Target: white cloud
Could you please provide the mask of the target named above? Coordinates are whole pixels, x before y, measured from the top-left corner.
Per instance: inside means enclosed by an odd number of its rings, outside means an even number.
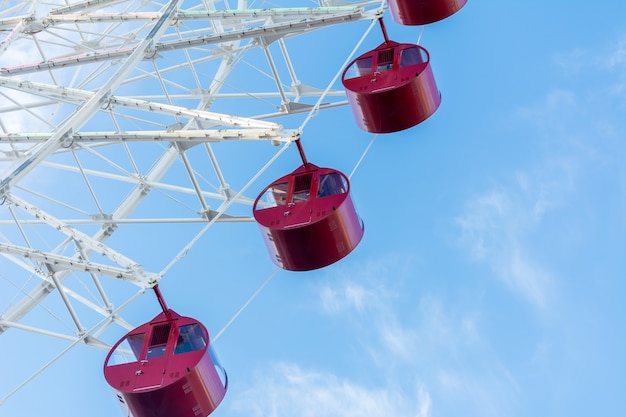
[[[626,38],[623,38],[610,49],[603,47],[592,52],[577,50],[571,53],[578,57],[587,57],[582,61],[594,66],[594,71],[603,76],[594,78],[593,83],[584,83],[589,71],[576,75],[576,92],[561,88],[555,88],[546,92],[545,97],[533,104],[516,110],[509,121],[512,136],[524,132],[534,153],[525,167],[470,197],[456,220],[459,230],[459,242],[472,259],[489,267],[496,277],[512,291],[540,308],[550,305],[550,287],[556,282],[545,255],[535,248],[541,245],[545,251],[547,239],[566,244],[567,236],[575,234],[583,225],[576,224],[572,227],[564,227],[557,217],[563,212],[581,219],[583,207],[570,206],[573,201],[592,204],[577,188],[585,187],[596,178],[590,175],[622,164],[617,156],[623,148],[623,118],[619,118],[619,106],[623,106],[623,100],[610,96],[609,91],[626,85]],[[608,184],[598,183],[593,187],[600,190]]]
[[[389,300],[397,297],[390,282],[400,282],[405,279],[405,274],[412,259],[412,254],[403,254],[385,255],[375,259],[369,259],[364,263],[354,264],[348,258],[341,268],[335,268],[329,273],[329,277],[318,290],[323,310],[327,314],[341,314],[353,311],[359,314],[363,314],[370,311],[380,310]]]
[[[554,63],[563,71],[567,74],[574,74],[578,73],[585,68],[590,59],[589,52],[580,48],[574,48],[574,49],[565,53],[557,54],[554,58]]]
[[[516,415],[515,410],[517,406],[517,399],[520,393],[516,382],[510,378],[508,371],[500,366],[485,368],[482,372],[470,373],[452,369],[442,369],[437,375],[437,386],[442,396],[455,406],[446,409],[459,410],[465,410],[464,415],[469,416],[496,417]]]
[[[577,74],[582,71],[586,71],[591,68],[596,70],[601,69],[613,70],[622,68],[626,63],[626,37],[622,37],[617,39],[611,44],[600,45],[593,49],[586,49],[576,46],[571,50],[557,54],[554,58],[554,62],[558,66],[567,74]]]
[[[548,92],[541,102],[536,105],[518,108],[513,116],[522,120],[525,131],[529,123],[553,135],[556,133],[563,133],[560,130],[563,123],[569,123],[575,120],[577,115],[576,108],[578,104],[579,97],[571,91],[561,88],[555,88]],[[513,120],[513,123],[519,123],[519,120]]]
[[[576,178],[580,169],[580,153],[597,153],[594,148],[590,149],[588,137],[590,125],[588,121],[587,103],[581,105],[578,94],[562,89],[553,89],[537,104],[516,110],[512,125],[527,130],[529,125],[534,127],[541,149],[549,154],[542,159],[538,152],[539,162],[532,161],[529,167],[511,173],[508,181],[499,181],[490,189],[480,192],[468,199],[462,212],[455,221],[460,230],[459,242],[472,259],[488,266],[497,278],[513,292],[523,297],[536,307],[542,309],[548,305],[550,288],[554,280],[550,271],[540,260],[540,253],[535,253],[533,248],[551,236],[543,228],[553,223],[551,219],[545,220],[567,203],[576,191]],[[576,55],[584,53],[577,50]]]
[[[419,329],[419,335],[420,339],[429,341],[429,347],[436,352],[444,352],[454,356],[458,350],[470,350],[483,347],[483,342],[479,330],[478,318],[476,313],[456,311],[453,306],[447,305],[439,298],[432,295],[424,295],[420,300],[418,308],[418,313],[420,318]]]
[[[378,373],[384,387],[366,387],[325,372],[304,370],[294,365],[278,364],[269,374],[257,379],[246,393],[245,401],[238,397],[239,410],[256,416],[267,415],[281,417],[288,414],[307,417],[311,414],[307,410],[314,407],[317,416],[369,417],[392,413],[396,416],[430,417],[463,410],[467,416],[490,416],[513,415],[521,391],[515,379],[480,333],[480,314],[461,311],[435,295],[427,294],[419,298],[412,312],[394,307],[392,299],[381,299],[376,310],[363,317],[368,326],[353,327],[355,338],[362,341],[362,348],[372,357],[372,372]]]
[[[325,313],[339,316],[335,320],[345,320],[350,337],[359,343],[360,350],[370,358],[369,366],[384,388],[363,386],[323,371],[305,371],[294,365],[281,364],[253,382],[243,398],[237,398],[238,410],[255,416],[268,415],[275,417],[286,415],[309,416],[309,408],[316,407],[316,415],[358,417],[362,415],[375,416],[392,413],[402,416],[429,417],[463,410],[467,416],[513,415],[520,392],[514,377],[502,363],[498,355],[481,333],[481,312],[467,311],[442,299],[438,294],[430,292],[409,296],[406,285],[399,285],[393,279],[393,268],[386,274],[367,275],[367,267],[376,265],[376,260],[370,260],[369,265],[351,266],[352,275],[331,280],[320,289],[320,298]],[[510,202],[503,195],[485,199],[503,216],[510,211]],[[382,292],[378,289],[386,282],[393,282],[395,291]],[[519,263],[511,265],[521,270],[520,275],[527,273]],[[532,189],[530,182],[526,189]]]
[[[610,90],[611,93],[617,96],[623,96],[626,92],[626,37],[622,37],[616,44],[606,63],[609,70],[613,70],[618,72],[618,79],[611,85]]]
[[[523,294],[530,300],[540,307],[546,307],[546,286],[550,284],[551,277],[538,262],[532,259],[528,254],[524,253],[524,249],[517,247],[512,247],[507,255],[508,259],[506,260],[504,265],[496,265],[499,274],[511,288]]]
[[[569,170],[558,168],[558,164],[555,169],[545,169],[532,173],[518,172],[513,183],[508,188],[501,186],[472,197],[467,203],[463,213],[455,219],[460,229],[460,243],[474,260],[486,264],[509,289],[525,298],[538,308],[546,307],[550,284],[553,279],[547,270],[532,254],[532,234],[540,228],[545,215],[560,204],[564,194],[572,187]]]
[[[425,386],[419,385],[414,394],[404,394],[396,388],[375,388],[367,387],[346,379],[340,379],[334,374],[326,372],[304,370],[294,364],[276,363],[262,375],[257,375],[251,386],[240,395],[233,403],[234,411],[253,417],[291,417],[295,416],[302,417],[389,417],[430,417],[431,398]]]
[[[353,309],[359,313],[363,313],[370,305],[376,302],[376,294],[373,290],[367,289],[363,286],[354,282],[346,281],[337,286],[333,286],[327,285],[320,289],[320,295],[324,311],[330,314],[337,314],[350,309]]]
[[[624,70],[626,69],[626,36],[623,36],[617,39],[611,44],[600,45],[593,49],[583,49],[576,47],[570,51],[558,54],[554,59],[555,64],[562,70],[565,75],[574,76],[583,76],[587,77],[590,72],[596,74],[596,78],[608,80],[608,92],[619,96],[623,95],[626,90],[626,78]],[[616,74],[615,78],[612,77]]]
[[[624,37],[616,42],[616,43],[606,62],[607,67],[610,69],[623,69],[626,65],[626,37]]]
[[[401,326],[394,317],[389,317],[383,318],[379,318],[376,322],[376,328],[380,337],[380,342],[384,349],[383,354],[388,358],[389,356],[406,361],[410,361],[415,355],[415,348],[418,344],[419,340],[416,333],[413,329]]]
[[[406,257],[399,254],[396,262],[383,255],[380,259],[370,259],[367,263],[359,265],[347,265],[345,270],[335,271],[334,276],[318,289],[322,311],[326,314],[338,315],[349,324],[350,329],[355,333],[355,340],[359,340],[364,351],[368,353],[374,364],[383,369],[394,369],[405,366],[414,366],[423,364],[423,358],[439,356],[443,350],[448,353],[452,351],[481,343],[476,317],[472,313],[454,311],[443,305],[435,294],[424,293],[419,295],[410,293],[407,288],[413,288],[414,282],[397,278],[403,273],[397,273],[406,267]]]
[[[418,400],[419,408],[416,417],[430,417],[431,413],[432,401],[430,395],[423,384],[420,384],[418,391]]]

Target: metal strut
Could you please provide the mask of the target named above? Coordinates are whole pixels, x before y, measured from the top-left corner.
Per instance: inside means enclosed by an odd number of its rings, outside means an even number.
[[[303,162],[303,165],[308,165],[308,162],[305,154],[301,144],[300,138],[299,138],[295,140],[295,142],[296,144],[300,155]]]
[[[153,288],[154,291],[158,301],[163,311],[166,316],[169,316],[169,309],[166,304],[161,292],[158,286],[158,284],[156,284]]]
[[[385,43],[389,43],[389,40],[386,28],[382,17],[381,16],[378,20],[385,40]]]

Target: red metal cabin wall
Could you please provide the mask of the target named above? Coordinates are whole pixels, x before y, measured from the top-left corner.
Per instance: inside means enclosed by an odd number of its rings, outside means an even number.
[[[393,20],[402,25],[423,25],[436,22],[446,18],[457,12],[466,4],[467,0],[424,0],[420,1],[414,0],[389,0],[388,4]]]
[[[188,317],[182,317],[170,309],[130,332],[111,349],[104,365],[104,376],[128,411],[130,417],[205,417],[215,410],[225,395],[227,388],[227,375],[214,355],[207,330],[200,322]]]
[[[405,84],[383,91],[357,92],[346,88],[346,94],[351,106],[357,124],[361,129],[374,133],[388,133],[400,131],[414,126],[422,122],[434,113],[441,103],[441,97],[436,85],[431,65],[426,65],[421,73]]]
[[[303,271],[317,269],[331,264],[343,258],[355,248],[363,236],[363,225],[357,214],[351,198],[347,193],[343,202],[323,218],[303,227],[286,228],[278,227],[268,227],[259,222],[259,226],[273,262],[281,268],[294,271]]]
[[[124,399],[132,417],[191,417],[206,416],[215,410],[225,395],[226,391],[207,351],[196,367],[188,370],[186,374],[178,378],[174,375],[169,375],[169,379],[175,381],[167,385],[143,391],[127,392],[116,390],[117,394]]]

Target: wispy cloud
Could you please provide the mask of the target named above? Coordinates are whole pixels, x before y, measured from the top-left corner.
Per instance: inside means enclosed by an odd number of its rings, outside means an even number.
[[[609,45],[604,45],[592,50],[575,49],[559,58],[563,65],[563,74],[570,76],[563,84],[571,83],[573,90],[560,86],[547,90],[544,97],[533,103],[527,103],[513,111],[508,124],[510,131],[502,133],[518,137],[521,131],[529,138],[529,146],[538,151],[529,159],[520,161],[524,166],[495,181],[494,185],[476,193],[467,200],[456,220],[461,247],[476,261],[488,266],[496,277],[512,291],[520,295],[539,308],[547,306],[550,300],[550,289],[555,282],[555,276],[535,248],[551,238],[556,242],[555,234],[572,234],[571,228],[549,231],[544,228],[555,223],[546,217],[566,212],[580,221],[582,215],[580,206],[574,207],[570,203],[589,204],[578,189],[586,187],[594,174],[617,168],[623,164],[618,156],[623,153],[624,120],[615,109],[625,106],[623,99],[611,93],[623,94],[626,90],[626,38],[622,37]],[[585,66],[584,71],[575,72],[571,62]],[[590,71],[602,75],[586,83]],[[609,186],[605,182],[594,185],[594,190]]]
[[[417,334],[413,329],[401,326],[393,317],[389,317],[377,321],[377,329],[380,336],[380,343],[385,349],[385,354],[391,354],[392,357],[405,360],[409,360],[414,357],[414,353],[415,347],[419,340]]]
[[[626,96],[626,36],[623,36],[616,44],[609,56],[606,62],[607,68],[618,73],[617,79],[611,86],[611,93],[621,97]]]
[[[620,96],[626,93],[626,75],[624,70],[626,69],[626,36],[621,36],[616,38],[609,44],[599,46],[593,49],[586,49],[579,47],[575,47],[572,49],[555,55],[554,60],[555,65],[567,76],[583,76],[587,77],[590,73],[596,74],[596,78],[606,79],[608,82],[606,86],[608,92]]]
[[[407,268],[406,257],[399,254],[395,260],[383,255],[377,259],[371,259],[365,264],[356,265],[348,264],[344,270],[335,271],[333,279],[329,279],[317,289],[323,313],[341,317],[343,321],[347,322],[362,344],[363,350],[368,352],[373,362],[382,369],[406,366],[419,366],[423,364],[422,359],[431,355],[437,356],[441,351],[451,352],[461,345],[465,348],[471,345],[479,345],[481,338],[474,313],[468,312],[452,311],[444,306],[437,295],[430,292],[415,293],[416,284],[414,280],[403,280],[401,271]]]
[[[512,415],[519,393],[514,379],[481,333],[481,313],[452,304],[434,291],[414,292],[415,280],[395,280],[398,271],[406,268],[405,258],[400,253],[393,263],[385,256],[357,265],[346,263],[344,269],[334,269],[334,275],[317,288],[322,314],[331,315],[335,326],[343,325],[347,338],[354,341],[359,363],[363,361],[372,377],[361,383],[363,367],[352,368],[349,363],[336,374],[322,365],[317,367],[307,360],[307,367],[290,363],[277,363],[262,369],[241,395],[232,401],[237,413],[255,416],[334,416],[351,417],[389,415],[419,417],[448,414],[463,409],[467,416]]]
[[[521,120],[524,126],[524,130],[530,132],[529,126],[534,126],[543,131],[552,134],[564,134],[563,128],[570,128],[562,124],[573,121],[578,115],[578,106],[581,99],[575,93],[563,88],[554,88],[547,92],[545,96],[542,100],[535,104],[518,108],[514,113],[514,117],[510,124],[519,124]]]
[[[404,326],[399,322],[394,309],[395,302],[400,298],[400,294],[394,289],[395,284],[389,283],[401,281],[398,271],[404,269],[408,256],[388,257],[384,256],[379,259],[369,259],[366,263],[357,266],[350,264],[343,268],[334,272],[334,276],[317,289],[319,296],[322,310],[325,314],[336,315],[341,315],[347,320],[351,320],[365,332],[370,334],[366,343],[377,342],[363,348],[369,351],[374,361],[382,366],[392,357],[396,360],[408,360],[413,356],[416,336],[413,330]]]
[[[472,259],[489,267],[493,274],[513,292],[521,296],[537,308],[542,309],[549,305],[551,290],[556,279],[535,248],[559,231],[546,231],[545,226],[551,224],[554,215],[569,204],[577,191],[577,183],[585,164],[590,157],[596,160],[603,159],[603,152],[591,138],[598,136],[597,124],[603,119],[588,116],[589,103],[585,103],[580,94],[563,89],[552,89],[546,93],[542,100],[514,111],[510,125],[530,136],[529,143],[537,152],[524,162],[526,165],[508,173],[508,177],[497,179],[491,187],[477,192],[466,201],[455,221],[459,231],[458,242]],[[595,93],[590,102],[595,102],[599,93]]]
[[[508,187],[501,186],[477,195],[467,202],[464,211],[456,220],[460,233],[459,241],[474,260],[487,264],[494,273],[508,288],[524,297],[535,306],[541,308],[546,306],[551,277],[549,272],[532,255],[528,238],[528,234],[540,227],[543,217],[548,210],[559,203],[558,185],[542,179],[543,175],[537,175],[533,178],[525,173],[518,173],[516,180]]]
[[[374,290],[365,288],[363,285],[350,281],[345,281],[339,286],[333,286],[327,285],[320,289],[320,297],[324,311],[331,314],[337,314],[347,310],[353,309],[359,313],[363,313],[374,304],[377,302],[377,295]]]
[[[418,401],[419,407],[417,412],[416,417],[430,417],[431,413],[432,401],[430,396],[428,392],[422,383],[418,388]]]
[[[355,312],[359,314],[363,314],[369,311],[380,310],[389,300],[394,298],[398,295],[390,284],[392,275],[395,282],[402,281],[412,258],[411,254],[394,255],[386,255],[378,259],[368,259],[365,264],[353,265],[348,258],[341,268],[332,269],[332,277],[325,281],[317,290],[319,294],[323,310],[327,314],[341,314],[347,312]]]
[[[616,42],[614,46],[608,56],[608,59],[606,60],[606,64],[609,69],[624,69],[626,66],[626,35]]]
[[[437,386],[441,395],[455,406],[444,406],[442,411],[464,409],[466,416],[496,417],[516,415],[517,402],[520,392],[517,383],[511,379],[507,370],[496,366],[485,369],[481,372],[472,373],[462,372],[452,369],[442,369],[437,375]]]
[[[403,395],[394,388],[380,387],[368,387],[346,379],[341,379],[333,373],[305,370],[294,364],[275,363],[261,375],[257,375],[256,380],[233,403],[233,410],[243,415],[265,417],[317,417],[321,416],[328,417],[385,417],[389,416],[402,417],[430,417],[431,400],[428,391],[422,384],[418,386],[411,398]]]

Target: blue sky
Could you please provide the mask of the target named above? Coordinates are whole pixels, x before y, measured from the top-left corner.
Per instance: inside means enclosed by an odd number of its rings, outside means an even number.
[[[615,0],[596,2],[534,0],[508,3],[471,0],[457,15],[425,28],[420,42],[431,54],[434,75],[442,95],[442,106],[428,121],[408,130],[378,137],[351,179],[352,193],[365,224],[364,239],[350,256],[325,269],[303,273],[281,271],[215,343],[230,380],[229,392],[214,417],[361,416],[433,417],[466,416],[626,416],[626,61],[626,2]],[[164,278],[160,285],[170,307],[179,313],[200,319],[214,336],[274,270],[255,224],[217,226]],[[106,352],[79,345],[1,407],[0,416],[109,416],[122,415],[101,373]],[[350,173],[373,136],[356,128],[348,107],[322,112],[308,123],[301,139],[311,162]],[[22,380],[13,378],[21,366],[11,358],[38,355],[43,343],[55,353],[66,345],[13,331],[0,338],[2,394]],[[306,83],[324,87],[350,51],[348,46],[329,55],[329,68],[317,70],[317,60]],[[145,227],[141,236],[161,243],[147,253],[129,246],[128,251],[147,265],[157,264],[168,243],[157,239],[163,231]],[[128,308],[127,317],[141,324],[159,313],[159,306],[149,293]],[[299,165],[295,147],[260,182],[256,190]],[[416,42],[420,28],[398,26],[386,15],[389,38],[399,42]],[[354,44],[366,26],[364,22],[340,27]],[[374,49],[383,39],[375,28],[360,49]],[[327,46],[336,34],[331,31],[310,37]],[[237,144],[223,143],[215,151],[227,155]]]

